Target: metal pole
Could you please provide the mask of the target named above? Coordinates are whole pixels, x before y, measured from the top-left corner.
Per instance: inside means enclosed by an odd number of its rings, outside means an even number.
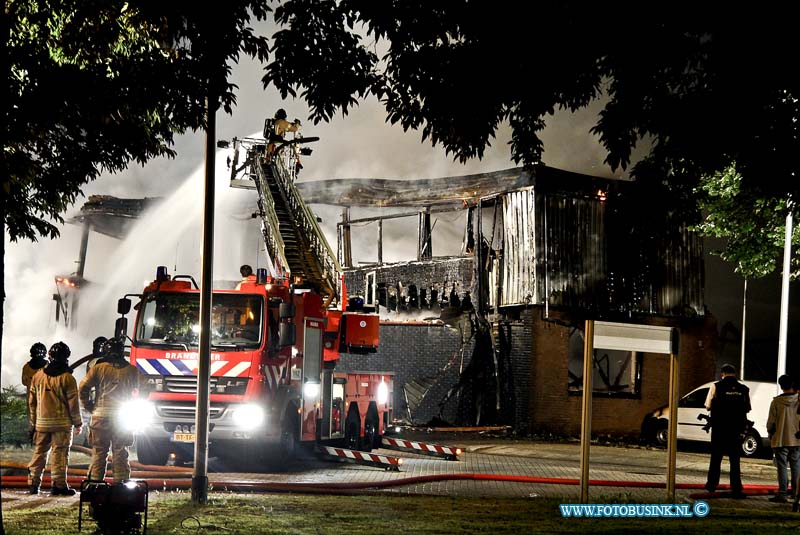
[[[85,218],[83,227],[79,255],[78,266],[76,274],[79,279],[83,279],[84,276],[85,264],[88,246],[88,240],[90,232],[90,226],[89,219]]]
[[[667,497],[669,503],[674,503],[675,499],[676,464],[677,442],[678,401],[679,383],[679,362],[677,353],[670,353],[669,411],[669,418],[668,441],[667,447],[668,453]]]
[[[747,279],[744,279],[743,296],[742,321],[741,337],[740,360],[741,379],[745,381],[745,354],[746,332],[746,310],[747,288]]]
[[[591,433],[592,405],[592,386],[594,342],[594,320],[586,320],[585,325],[584,355],[583,370],[582,414],[581,427],[581,458],[580,462],[581,478],[581,503],[588,503],[589,465]]]
[[[352,267],[351,231],[349,220],[350,218],[350,212],[349,208],[344,208],[342,217],[343,223],[342,267]]]
[[[382,245],[383,239],[383,220],[379,218],[378,223],[378,229],[377,260],[379,265],[383,265],[383,243]]]
[[[82,286],[84,275],[90,229],[90,223],[87,217],[84,221],[80,246],[78,265],[76,273],[79,285]],[[73,294],[72,308],[70,316],[69,327],[73,329],[77,328],[78,310],[81,291],[79,287]]]
[[[209,96],[206,100],[207,127],[206,136],[204,205],[201,282],[200,287],[200,327],[195,430],[194,467],[192,479],[192,502],[203,504],[208,503],[208,477],[207,473],[208,455],[208,418],[210,407],[210,356],[211,310],[213,275],[213,246],[215,183],[215,124],[216,100]]]
[[[784,254],[781,297],[780,318],[779,343],[779,348],[777,372],[778,377],[786,373],[786,362],[788,319],[789,293],[789,280],[791,269],[790,263],[791,259],[792,227],[793,221],[791,209],[786,217],[785,232]]]

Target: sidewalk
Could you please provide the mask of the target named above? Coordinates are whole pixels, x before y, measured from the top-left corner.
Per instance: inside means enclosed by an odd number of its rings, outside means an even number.
[[[479,460],[498,456],[507,460],[499,469],[533,476],[572,479],[580,479],[580,442],[541,442],[500,437],[482,437],[475,434],[414,431],[403,435],[412,440],[430,441],[462,448],[466,453],[464,460],[478,468],[485,463]],[[667,453],[665,449],[631,446],[624,447],[592,444],[590,451],[590,480],[621,481],[636,483],[667,483]],[[666,488],[651,488],[611,486],[589,486],[590,501],[597,503],[607,499],[649,503],[662,502],[666,496]],[[676,484],[705,484],[710,453],[701,451],[681,451],[682,443],[676,457]],[[770,459],[744,458],[740,462],[744,485],[777,487],[776,470]],[[734,500],[716,495],[702,498],[714,506],[757,508],[779,511],[791,510],[791,504],[775,504],[768,501],[772,491],[754,489],[746,501]],[[529,484],[532,493],[538,496],[579,499],[581,487],[555,484],[543,485]],[[689,490],[677,489],[676,501],[693,501],[697,495],[706,495],[705,490]],[[728,484],[728,460],[723,459],[721,483]]]

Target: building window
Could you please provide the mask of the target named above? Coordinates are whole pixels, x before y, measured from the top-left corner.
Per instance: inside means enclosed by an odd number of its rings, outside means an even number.
[[[639,398],[641,390],[641,373],[642,353],[617,350],[595,349],[593,357],[593,393],[601,395]],[[584,333],[582,329],[574,328],[570,334],[569,347],[568,382],[568,392],[573,393],[581,393],[583,388],[583,371]]]

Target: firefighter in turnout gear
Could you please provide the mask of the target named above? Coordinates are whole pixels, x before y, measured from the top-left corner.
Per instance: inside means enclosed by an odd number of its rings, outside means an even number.
[[[28,401],[30,410],[30,425],[34,430],[32,458],[28,466],[29,472],[28,481],[31,494],[38,494],[44,469],[49,455],[51,460],[52,495],[74,495],[76,491],[67,485],[66,476],[73,430],[76,435],[80,433],[82,423],[80,415],[77,384],[68,365],[70,350],[68,346],[62,342],[57,342],[49,349],[49,362],[42,371],[35,374],[31,381]]]
[[[47,365],[47,348],[42,342],[35,342],[30,349],[30,360],[23,366],[21,380],[26,389],[27,393],[30,387],[31,381],[35,373]]]
[[[133,444],[133,433],[120,428],[118,419],[120,406],[137,395],[140,384],[140,371],[125,360],[123,340],[113,338],[104,343],[102,351],[103,356],[90,370],[81,382],[79,390],[81,402],[86,410],[92,414],[89,432],[89,440],[92,450],[92,458],[87,479],[101,482],[105,477],[108,453],[110,448],[112,455],[112,469],[114,484],[130,478],[130,467],[127,448]],[[90,396],[93,389],[96,397],[94,403]]]

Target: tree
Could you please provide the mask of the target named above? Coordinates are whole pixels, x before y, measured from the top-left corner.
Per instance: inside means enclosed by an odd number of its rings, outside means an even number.
[[[329,120],[336,111],[345,113],[368,93],[381,99],[390,122],[421,131],[423,139],[442,146],[460,160],[481,156],[500,124],[507,121],[512,130],[511,157],[533,169],[542,157],[542,144],[537,134],[557,107],[574,110],[603,97],[604,108],[593,130],[608,151],[606,161],[612,169],[630,166],[632,149],[639,143],[649,143],[650,153],[631,168],[631,175],[651,190],[653,209],[665,209],[697,224],[706,189],[698,187],[734,164],[741,177],[740,192],[749,198],[759,199],[785,215],[788,205],[777,200],[798,197],[798,120],[800,116],[796,33],[792,17],[776,13],[736,15],[693,9],[689,15],[673,5],[661,12],[636,17],[625,7],[557,2],[525,8],[518,3],[463,0],[448,2],[379,2],[364,0],[285,0],[275,11],[275,19],[286,27],[274,36],[274,55],[263,80],[286,95],[300,95],[310,104],[313,121]],[[759,274],[774,270],[773,249],[741,249],[732,257],[761,256]],[[666,190],[678,204],[655,202]],[[749,228],[730,220],[735,234]]]
[[[143,164],[155,156],[173,156],[173,134],[204,127],[204,108],[209,89],[219,96],[219,101],[228,113],[235,102],[235,86],[227,82],[231,63],[244,53],[265,61],[268,54],[267,40],[247,26],[252,17],[262,21],[270,9],[261,2],[248,0],[227,3],[224,10],[201,9],[188,2],[36,0],[7,1],[6,6],[9,92],[4,107],[7,136],[3,156],[3,222],[12,240],[59,235],[54,222],[62,222],[61,213],[76,200],[81,187],[104,171],[115,172],[126,168],[133,161]]]
[[[760,197],[742,188],[742,175],[733,166],[702,179],[699,188],[702,193],[700,206],[708,215],[696,228],[705,235],[725,239],[725,247],[720,251],[714,251],[725,260],[734,264],[737,271],[747,278],[757,278],[770,274],[776,267],[776,259],[783,257],[785,235],[785,216],[789,199],[777,197]],[[791,276],[797,278],[800,273],[800,260],[796,255],[792,260]],[[800,244],[800,229],[795,225],[793,229],[792,241],[794,245]]]
[[[75,201],[83,186],[104,171],[121,171],[134,161],[143,164],[155,156],[174,156],[173,134],[206,127],[206,98],[213,114],[220,105],[229,113],[235,101],[235,86],[228,81],[232,63],[243,53],[266,62],[269,43],[248,26],[251,19],[264,20],[271,8],[256,0],[227,1],[224,10],[183,1],[157,3],[138,0],[7,0],[3,26],[9,85],[3,107],[6,129],[2,160],[3,180],[0,196],[3,211],[2,230],[13,240],[58,236],[63,212]],[[0,303],[5,299],[4,288],[0,288]],[[0,338],[2,334],[2,313],[0,309]]]

